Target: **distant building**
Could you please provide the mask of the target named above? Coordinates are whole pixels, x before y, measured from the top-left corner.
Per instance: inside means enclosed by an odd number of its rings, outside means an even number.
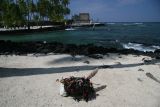
[[[76,23],[82,24],[89,23],[90,23],[90,17],[89,13],[79,13],[79,15],[74,15],[72,18],[75,24]]]
[[[90,23],[90,17],[89,13],[80,13],[79,15],[79,19],[80,23]]]
[[[72,23],[71,26],[74,27],[92,27],[94,30],[95,26],[97,27],[98,26],[105,26],[105,24],[104,23],[94,22],[90,19],[90,17],[89,13],[79,13],[79,15],[75,14],[74,16],[73,14],[71,21],[72,19]]]

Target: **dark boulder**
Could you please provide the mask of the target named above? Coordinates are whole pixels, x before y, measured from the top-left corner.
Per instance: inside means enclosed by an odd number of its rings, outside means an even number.
[[[92,54],[87,56],[95,59],[102,59],[103,57],[103,55],[101,54]]]

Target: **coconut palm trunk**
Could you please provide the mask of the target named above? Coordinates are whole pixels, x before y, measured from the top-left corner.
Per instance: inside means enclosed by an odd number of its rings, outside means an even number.
[[[27,2],[27,27],[29,31],[30,29],[30,15],[29,2],[30,0],[25,1]]]

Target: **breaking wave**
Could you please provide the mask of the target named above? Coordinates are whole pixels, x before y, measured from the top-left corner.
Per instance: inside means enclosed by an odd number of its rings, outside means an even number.
[[[141,22],[137,23],[139,22],[133,24],[138,25],[142,25],[144,23],[139,23]]]
[[[153,46],[155,45],[149,46],[145,46],[144,44],[132,43],[128,43],[126,44],[122,44],[123,48],[128,49],[132,49],[145,52],[153,52],[158,49],[160,49],[160,46]]]
[[[123,23],[124,26],[128,26],[137,25],[143,25],[143,23],[139,23],[138,22],[134,23]]]

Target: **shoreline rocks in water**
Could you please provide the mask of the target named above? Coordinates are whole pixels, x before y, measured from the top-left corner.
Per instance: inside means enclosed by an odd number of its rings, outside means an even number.
[[[48,43],[46,42],[16,42],[0,40],[0,54],[3,55],[9,55],[13,54],[17,55],[34,54],[41,53],[39,54],[57,53],[67,54],[76,55],[97,56],[95,55],[99,54],[97,55],[101,54],[104,55],[108,53],[112,53],[127,54],[144,55],[154,57],[156,58],[160,56],[160,50],[156,50],[155,52],[143,52],[131,49],[124,49],[108,48],[100,46],[96,46],[92,44],[82,45],[70,44],[66,44],[55,42]]]

